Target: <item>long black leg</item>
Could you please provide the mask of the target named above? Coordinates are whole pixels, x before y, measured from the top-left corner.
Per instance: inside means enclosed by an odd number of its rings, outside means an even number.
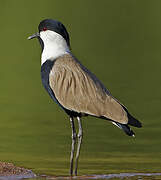
[[[70,121],[72,130],[72,143],[71,150],[70,165],[70,174],[72,177],[73,173],[73,168],[74,154],[75,149],[76,137],[76,132],[75,128],[74,121],[73,117],[70,117]]]
[[[82,139],[83,135],[83,131],[82,127],[81,118],[79,117],[77,117],[79,128],[78,136],[78,140],[77,151],[76,156],[75,171],[75,175],[77,175],[78,163],[79,156],[81,147]]]

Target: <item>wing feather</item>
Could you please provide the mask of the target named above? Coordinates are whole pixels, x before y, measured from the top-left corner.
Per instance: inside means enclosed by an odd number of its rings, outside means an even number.
[[[70,55],[66,55],[61,57],[56,60],[52,69],[49,76],[49,81],[51,88],[60,104],[64,107],[69,110],[75,111],[79,113],[84,113],[95,116],[100,117],[104,117],[120,123],[127,124],[128,120],[126,111],[124,110],[122,106],[117,100],[112,97],[108,91],[99,80],[81,64],[73,57]]]

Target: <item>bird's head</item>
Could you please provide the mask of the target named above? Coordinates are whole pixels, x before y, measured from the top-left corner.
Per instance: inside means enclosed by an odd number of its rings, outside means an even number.
[[[34,38],[38,38],[42,49],[44,48],[44,44],[50,44],[55,41],[58,46],[62,43],[66,43],[69,48],[70,48],[70,42],[69,35],[64,25],[60,22],[56,20],[48,19],[44,19],[46,20],[41,21],[38,27],[39,32],[36,33],[28,37],[29,40]],[[66,40],[65,41],[65,42],[62,41]]]

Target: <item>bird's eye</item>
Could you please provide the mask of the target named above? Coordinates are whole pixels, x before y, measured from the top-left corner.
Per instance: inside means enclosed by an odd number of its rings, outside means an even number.
[[[45,27],[44,26],[43,31],[46,31],[48,29]]]

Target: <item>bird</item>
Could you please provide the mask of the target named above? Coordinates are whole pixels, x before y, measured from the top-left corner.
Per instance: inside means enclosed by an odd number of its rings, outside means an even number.
[[[123,130],[128,136],[135,136],[134,132],[131,130],[130,125],[138,128],[142,128],[142,123],[135,118],[131,115],[126,107],[116,99],[97,77],[82,64],[73,54],[71,50],[69,33],[64,25],[60,21],[51,19],[44,19],[39,23],[38,28],[38,32],[28,37],[29,40],[34,38],[38,38],[41,48],[42,52],[41,57],[41,77],[42,83],[44,87],[54,102],[56,102],[59,106],[68,116],[70,121],[72,133],[72,138],[70,160],[70,175],[72,177],[74,173],[76,177],[78,173],[78,162],[82,141],[83,135],[82,122],[82,118],[86,116],[91,116],[102,119],[107,120],[115,125],[119,128]],[[78,122],[78,134],[75,127],[75,126],[75,118]],[[74,158],[75,160],[75,169],[74,166]]]

